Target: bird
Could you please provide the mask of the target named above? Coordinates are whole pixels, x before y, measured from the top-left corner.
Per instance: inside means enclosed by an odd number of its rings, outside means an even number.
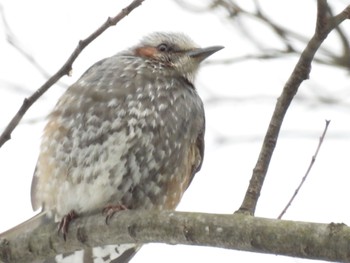
[[[31,193],[32,206],[35,211],[41,208],[46,218],[54,218],[59,224],[59,230],[65,239],[69,228],[69,223],[77,217],[96,212],[104,211],[107,222],[118,210],[175,210],[182,196],[192,181],[194,176],[201,168],[204,156],[205,115],[203,103],[194,85],[195,78],[201,62],[224,47],[212,46],[202,49],[186,35],[182,33],[154,32],[142,38],[138,44],[94,64],[73,84],[65,91],[50,114],[43,132],[39,155],[32,182]],[[125,263],[130,261],[141,246],[136,244],[126,244],[87,249],[57,256],[44,262],[113,262]]]

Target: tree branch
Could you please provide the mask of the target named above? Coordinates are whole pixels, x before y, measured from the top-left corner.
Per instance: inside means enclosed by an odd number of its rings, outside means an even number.
[[[3,132],[0,136],[0,148],[7,141],[11,138],[11,134],[18,124],[26,112],[38,98],[39,98],[54,84],[59,80],[62,76],[67,75],[71,72],[72,65],[75,60],[86,46],[87,46],[107,29],[112,26],[114,26],[136,8],[141,5],[144,0],[135,0],[125,8],[120,11],[120,13],[114,17],[109,17],[106,22],[101,25],[98,29],[85,39],[80,41],[78,45],[63,66],[51,77],[33,94],[29,98],[25,98],[22,105],[16,114],[12,119]]]
[[[316,160],[317,156],[325,137],[330,121],[331,120],[326,120],[324,131],[319,139],[319,143],[314,154],[311,159],[311,161],[308,168],[299,185],[296,189],[294,193],[289,201],[285,207],[277,218],[277,219],[281,219],[288,209],[299,192],[309,174]]]
[[[258,160],[254,169],[252,177],[242,204],[238,212],[244,212],[253,215],[255,211],[258,200],[267,172],[276,143],[283,120],[289,106],[303,81],[309,78],[309,74],[311,70],[311,63],[317,50],[331,31],[346,19],[350,18],[350,5],[345,8],[340,14],[332,18],[327,18],[327,2],[324,0],[318,0],[318,12],[315,33],[302,53],[290,77],[284,87],[282,93],[278,99],[267,131],[263,143]]]
[[[12,46],[25,58],[33,65],[33,67],[37,69],[42,76],[46,79],[50,77],[50,75],[36,60],[33,55],[30,54],[26,48],[17,37],[12,30],[9,25],[6,18],[4,9],[2,5],[0,3],[0,15],[4,29],[6,38],[8,43]]]
[[[57,234],[57,226],[55,222],[40,227],[28,233],[19,235],[10,240],[0,239],[0,262],[31,262],[51,257],[57,254],[70,252],[88,247],[102,246],[106,244],[146,243],[157,242],[169,244],[179,244],[207,246],[263,253],[275,254],[313,259],[319,259],[333,261],[350,262],[350,249],[348,245],[350,238],[350,228],[343,224],[321,224],[252,217],[244,214],[227,215],[165,211],[125,211],[118,213],[107,226],[102,214],[79,218],[71,223],[66,243]]]
[[[270,29],[285,47],[281,49],[280,47],[276,48],[268,48],[279,51],[274,55],[281,55],[276,58],[281,57],[287,53],[290,54],[300,55],[301,52],[296,44],[298,42],[306,44],[310,38],[283,26],[273,20],[263,9],[264,6],[259,3],[261,2],[254,0],[252,1],[255,7],[255,11],[250,11],[249,8],[242,7],[234,0],[213,0],[206,4],[196,5],[184,0],[174,0],[181,7],[189,11],[198,13],[211,12],[215,11],[218,9],[223,9],[228,13],[227,20],[231,22],[235,21],[235,28],[240,31],[249,42],[262,52],[265,52],[264,44],[254,31],[251,31],[244,21],[248,18],[259,22],[270,28]],[[319,63],[346,68],[348,71],[350,63],[349,56],[350,56],[349,45],[345,34],[341,28],[338,27],[334,29],[338,34],[340,43],[343,47],[343,54],[338,55],[334,48],[325,46],[319,48],[320,57],[314,59],[314,61]],[[331,8],[328,5],[328,16],[333,16]],[[237,62],[236,58],[231,60],[225,60],[226,63],[232,62],[233,63]],[[274,58],[269,56],[265,57],[261,58]],[[252,55],[259,57],[259,53],[256,55]],[[323,3],[328,4],[325,0]],[[223,14],[219,12],[220,16]],[[251,58],[249,55],[247,59]]]

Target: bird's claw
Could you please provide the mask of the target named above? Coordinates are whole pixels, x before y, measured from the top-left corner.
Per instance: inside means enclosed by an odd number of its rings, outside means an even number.
[[[125,206],[121,204],[116,204],[118,205],[107,205],[102,211],[103,214],[107,216],[106,217],[105,221],[108,226],[110,220],[116,212],[118,212],[123,210],[127,210],[129,209]]]
[[[64,216],[63,217],[60,222],[58,228],[58,234],[62,233],[64,241],[66,241],[66,237],[68,233],[68,229],[70,222],[74,219],[78,217],[77,213],[73,210],[72,209],[69,213]]]

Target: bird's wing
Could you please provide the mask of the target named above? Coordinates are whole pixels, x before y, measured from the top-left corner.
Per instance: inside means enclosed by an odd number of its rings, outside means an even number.
[[[188,181],[188,184],[186,188],[188,188],[192,181],[195,175],[201,168],[203,162],[204,154],[204,131],[198,135],[198,136],[196,141],[190,146],[189,161],[191,166],[190,177]]]
[[[119,134],[112,143],[117,144],[119,152],[124,150],[125,141],[120,130],[126,126],[127,120],[122,117],[126,107],[125,97],[129,94],[133,94],[138,86],[132,82],[126,89],[125,79],[122,75],[124,68],[115,62],[119,57],[115,56],[99,61],[87,70],[77,82],[70,86],[57,103],[49,117],[44,132],[41,150],[32,181],[31,192],[32,206],[34,210],[44,206],[43,199],[47,202],[45,209],[52,209],[57,202],[53,194],[48,189],[44,199],[42,191],[51,187],[53,192],[55,187],[50,185],[58,185],[67,179],[76,182],[85,178],[94,176],[83,171],[74,173],[80,167],[92,166],[98,157],[99,153],[112,156],[116,152],[108,153],[103,150],[103,143],[110,139],[110,134]],[[91,147],[99,148],[93,155],[85,156]],[[127,76],[133,78],[133,71]],[[116,161],[119,156],[115,156]]]
[[[38,182],[38,178],[36,174],[37,167],[35,169],[32,180],[31,187],[31,199],[32,209],[35,211],[43,204],[39,203],[35,195]]]
[[[90,107],[101,107],[96,109],[101,120],[111,119],[115,119],[115,116],[100,116],[103,114],[108,114],[108,111],[103,111],[102,107],[105,107],[104,98],[99,97],[99,92],[91,89],[88,86],[104,87],[122,85],[124,83],[109,83],[108,74],[118,74],[118,69],[111,66],[111,58],[99,61],[85,72],[81,78],[74,84],[69,89],[57,104],[48,121],[56,115],[62,115],[62,111],[66,111],[67,119],[73,117],[72,115],[77,107],[77,103],[73,101],[65,103],[61,100],[70,100],[69,96],[73,93],[78,96],[80,92],[91,92],[88,97],[93,98],[92,105],[83,104],[85,108],[79,111],[85,113],[78,118],[74,117],[75,125],[84,125],[89,117],[86,113]],[[125,244],[121,245],[110,245],[102,247],[89,248],[63,255],[62,254],[50,259],[45,260],[43,263],[92,263],[98,262],[111,263],[127,263],[134,256],[141,246],[134,244]],[[112,124],[113,128],[108,128],[99,133],[95,133],[79,141],[81,148],[88,147],[95,144],[100,145],[106,138],[109,133],[118,132],[119,127],[118,124]],[[44,182],[40,182],[42,174],[38,174],[38,168],[40,168],[37,163],[32,182],[31,191],[31,197],[32,205],[35,210],[44,205],[37,194]],[[110,95],[107,102],[109,102],[108,106],[119,108],[121,113],[125,104],[123,98],[136,87],[130,86],[129,89],[121,89],[115,88],[115,93]],[[35,220],[33,218],[14,228],[4,233],[6,236],[16,236],[16,233],[20,233],[29,227],[33,227],[32,221],[37,223],[35,227],[40,225],[42,221]],[[67,129],[57,122],[51,122],[52,134],[54,134],[57,129]],[[50,183],[50,177],[53,173],[52,169],[45,168],[45,183]],[[44,146],[45,151],[40,154],[50,156],[48,150],[53,150]],[[60,103],[69,106],[63,110]],[[98,129],[103,123],[95,125]],[[49,124],[44,132],[48,132]],[[87,127],[83,127],[80,132],[82,132]],[[48,160],[44,163],[49,164]],[[50,136],[50,139],[56,139]],[[126,143],[122,141],[120,144]]]

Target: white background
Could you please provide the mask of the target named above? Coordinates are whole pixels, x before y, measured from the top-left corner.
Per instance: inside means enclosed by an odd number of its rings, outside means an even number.
[[[349,201],[350,197],[349,185],[350,167],[349,76],[346,70],[314,64],[309,80],[303,83],[285,118],[281,133],[257,208],[256,216],[276,218],[286,204],[304,175],[317,146],[319,137],[324,129],[325,119],[331,120],[329,130],[316,162],[305,184],[284,219],[329,223],[334,222],[350,223]],[[206,148],[204,165],[179,205],[178,210],[214,213],[231,213],[238,209],[241,203],[259,153],[260,147],[277,98],[297,61],[299,56],[289,56],[278,60],[249,60],[231,65],[205,65],[199,73],[196,85],[205,103],[207,118]],[[226,48],[212,56],[211,60],[239,57],[259,52],[240,33],[238,24],[228,22],[225,12],[195,14],[185,11],[171,0],[157,1],[146,0],[144,4],[86,48],[74,64],[73,77],[63,77],[62,82],[67,85],[73,83],[91,64],[134,44],[145,34],[155,31],[180,31],[190,35],[200,46],[222,45]],[[0,2],[3,6],[8,23],[25,48],[49,74],[54,74],[66,60],[81,38],[85,38],[109,17],[113,16],[131,1],[81,1],[9,0]],[[0,232],[5,230],[33,216],[30,201],[30,185],[39,149],[40,139],[46,116],[65,88],[56,84],[29,111],[8,142],[0,150]],[[0,132],[19,108],[23,100],[44,83],[45,78],[7,42],[4,28],[0,25]],[[307,260],[203,247],[175,246],[152,244],[144,247],[131,262],[202,262],[249,262],[253,260],[267,260],[271,262],[307,262]],[[266,0],[261,3],[265,11],[278,23],[308,37],[312,36],[315,22],[316,2],[299,0],[289,1]],[[252,20],[249,25],[257,28],[251,31],[259,38],[266,49],[280,45],[269,31]],[[335,38],[332,34],[325,44],[340,52]],[[317,97],[322,95],[326,99],[336,99],[335,104],[318,104]],[[345,8],[346,1],[329,1],[336,5],[335,13]],[[232,99],[213,101],[213,96]],[[251,1],[242,1],[249,9]],[[193,4],[203,5],[203,1],[196,0]]]

